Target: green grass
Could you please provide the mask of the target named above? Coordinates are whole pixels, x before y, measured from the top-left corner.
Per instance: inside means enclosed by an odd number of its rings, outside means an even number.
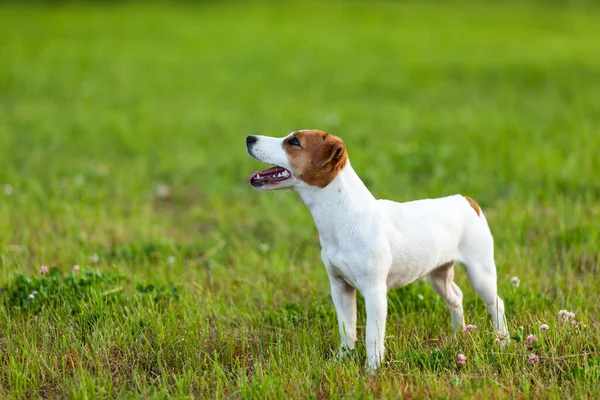
[[[581,3],[391,3],[139,3],[122,4],[0,5],[0,288],[0,398],[70,397],[75,398],[120,397],[357,398],[463,398],[578,398],[595,397],[600,389],[600,232],[600,8]],[[478,331],[452,338],[449,312],[425,281],[390,292],[386,363],[374,378],[364,373],[364,347],[342,364],[331,358],[339,340],[316,231],[308,211],[293,192],[256,193],[242,180],[259,165],[245,154],[244,137],[251,132],[277,136],[304,127],[328,130],[345,138],[353,166],[377,196],[401,201],[459,193],[473,196],[485,210],[496,239],[499,290],[507,305],[509,325],[516,338],[505,350],[496,345],[485,308],[459,269],[456,279],[464,292],[467,323],[479,325]],[[573,310],[582,326],[575,328],[558,320],[559,309]],[[519,326],[541,339],[533,349],[517,335]],[[41,264],[58,268],[42,278],[38,271]],[[359,334],[363,343],[364,313],[360,299]],[[465,368],[455,365],[458,352],[469,357]],[[526,362],[532,352],[541,357],[538,366]],[[510,285],[512,275],[522,279],[519,288]],[[548,323],[550,331],[538,332],[540,323]],[[168,185],[169,193],[156,194],[161,185]],[[39,292],[33,301],[26,298],[32,290]]]

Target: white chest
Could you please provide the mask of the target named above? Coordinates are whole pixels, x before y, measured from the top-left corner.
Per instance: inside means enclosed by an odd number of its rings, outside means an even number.
[[[329,274],[343,279],[353,287],[360,289],[371,282],[388,274],[391,261],[387,239],[374,227],[370,231],[354,232],[348,231],[343,235],[326,238],[321,234],[322,258]]]

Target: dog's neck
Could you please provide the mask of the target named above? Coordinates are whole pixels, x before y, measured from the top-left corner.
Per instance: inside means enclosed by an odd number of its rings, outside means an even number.
[[[309,209],[322,239],[327,239],[330,235],[337,236],[347,231],[346,225],[350,223],[360,223],[364,218],[368,218],[373,208],[369,206],[377,201],[348,162],[330,184],[323,188],[306,185],[302,185],[295,188]]]

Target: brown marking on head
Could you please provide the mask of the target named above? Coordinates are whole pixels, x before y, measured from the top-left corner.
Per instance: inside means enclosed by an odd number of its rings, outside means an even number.
[[[477,215],[481,215],[481,209],[477,202],[470,197],[468,196],[464,196],[467,201],[469,202],[470,206],[474,209],[477,214]]]
[[[327,186],[337,175],[341,169],[345,166],[348,158],[345,145],[340,138],[319,130],[301,130],[294,133],[285,139],[283,143],[283,148],[286,153],[294,174],[297,178],[312,186],[323,188]],[[300,145],[292,144],[296,142],[291,139],[296,139]]]

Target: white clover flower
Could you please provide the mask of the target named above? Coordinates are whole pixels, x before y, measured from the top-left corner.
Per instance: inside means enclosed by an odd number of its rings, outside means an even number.
[[[500,342],[504,340],[506,338],[506,334],[502,332],[498,331],[496,334],[496,338],[495,340],[496,342]]]
[[[564,321],[569,321],[574,319],[576,315],[574,313],[567,310],[560,310],[558,314],[560,319],[561,318]]]
[[[164,199],[170,197],[171,193],[171,189],[168,185],[162,184],[158,184],[155,189],[155,194],[157,198]]]
[[[532,354],[528,356],[528,361],[531,365],[535,365],[538,364],[539,360],[539,356],[535,355],[537,354]]]
[[[536,335],[535,334],[531,334],[526,337],[526,341],[530,344],[531,344],[538,341],[538,339]]]

